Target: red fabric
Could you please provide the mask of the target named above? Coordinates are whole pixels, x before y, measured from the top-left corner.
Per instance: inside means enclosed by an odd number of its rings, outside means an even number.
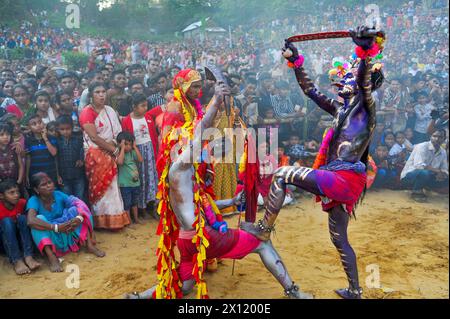
[[[23,213],[26,205],[26,200],[24,199],[19,199],[19,200],[15,207],[11,210],[5,207],[3,201],[0,201],[0,221],[5,218],[9,217],[13,219],[14,220],[16,220],[17,216]]]
[[[219,258],[240,259],[246,256],[255,250],[261,242],[257,238],[250,234],[238,229],[229,229],[226,234],[222,234],[208,226],[204,228],[209,238],[210,245],[206,250],[207,259]],[[193,258],[197,252],[195,245],[192,241],[192,237],[195,232],[194,230],[191,237],[184,237],[180,231],[180,236],[176,242],[180,252],[180,263],[178,271],[182,281],[193,279],[192,271],[194,267],[194,262]]]
[[[154,118],[150,112],[152,111],[148,111],[145,115],[145,117],[147,124],[151,140],[152,140],[153,148],[155,157],[158,153],[158,139],[156,131],[154,122]],[[133,122],[131,116],[129,115],[122,119],[122,130],[125,131],[129,132],[132,134],[134,134]]]
[[[117,173],[117,166],[113,158],[109,155],[100,149],[91,147],[87,152],[85,159],[85,163],[86,173],[88,179],[89,189],[89,200],[92,204],[96,204],[104,195],[108,189]]]
[[[95,124],[95,121],[98,116],[98,113],[90,106],[86,106],[82,111],[79,117],[80,126],[84,126],[86,124]]]
[[[23,115],[24,115],[23,113],[17,105],[13,104],[6,106],[5,109],[8,113],[12,113],[12,114],[16,115],[19,120],[22,119]]]
[[[365,187],[367,177],[365,173],[357,173],[353,171],[337,171],[315,170],[317,184],[326,197],[331,200],[328,204],[322,201],[322,207],[324,211],[328,211],[332,208],[341,204],[345,205],[346,210],[350,215],[353,211],[356,204]],[[320,197],[315,200],[320,202]]]

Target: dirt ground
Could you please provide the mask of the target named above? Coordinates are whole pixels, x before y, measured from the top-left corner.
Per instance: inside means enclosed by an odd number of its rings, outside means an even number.
[[[349,229],[349,237],[358,257],[359,275],[365,298],[449,298],[449,212],[448,195],[432,195],[428,203],[419,204],[411,201],[406,191],[371,191],[366,196],[364,204],[357,209],[357,221],[352,220]],[[157,222],[152,220],[133,229],[126,229],[118,233],[97,232],[98,246],[108,254],[105,258],[99,259],[83,251],[65,256],[62,264],[68,272],[73,264],[78,265],[80,274],[80,288],[68,288],[65,283],[70,273],[51,273],[46,264],[33,274],[18,277],[14,272],[4,256],[0,257],[0,298],[121,298],[125,292],[141,291],[156,283],[156,259],[155,252],[157,241],[155,233]],[[327,216],[311,197],[300,197],[297,203],[282,210],[277,222],[277,230],[272,242],[282,257],[293,279],[305,291],[314,294],[316,298],[337,298],[332,289],[345,287],[347,283],[338,255],[330,241],[327,228]],[[210,298],[284,298],[282,288],[265,268],[255,253],[241,260],[236,261],[235,272],[232,277],[232,260],[222,260],[217,272],[206,275]],[[367,278],[374,267],[378,267],[381,288],[368,288],[366,283],[371,281]],[[234,216],[227,220],[231,227],[237,227],[238,217]],[[186,297],[195,299],[195,293]]]

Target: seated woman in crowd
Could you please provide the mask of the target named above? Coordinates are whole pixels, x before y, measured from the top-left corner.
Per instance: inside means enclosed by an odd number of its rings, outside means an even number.
[[[28,221],[33,239],[40,252],[45,254],[48,258],[51,272],[62,272],[63,270],[58,258],[70,252],[76,252],[80,249],[79,245],[86,244],[88,252],[93,254],[98,257],[104,257],[105,253],[97,248],[95,245],[92,216],[86,204],[77,198],[55,190],[55,185],[46,173],[37,173],[31,177],[31,185],[37,195],[31,197],[27,203]]]

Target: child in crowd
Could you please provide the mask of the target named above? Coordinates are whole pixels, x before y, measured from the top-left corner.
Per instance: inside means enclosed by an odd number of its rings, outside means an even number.
[[[135,139],[135,143],[144,160],[138,164],[140,180],[140,192],[138,206],[144,216],[146,208],[150,204],[149,210],[151,215],[156,218],[154,211],[156,208],[154,204],[156,197],[158,179],[156,171],[156,157],[158,145],[158,140],[156,132],[155,125],[152,114],[153,110],[148,111],[148,104],[146,96],[141,93],[135,93],[132,97],[133,112],[124,118],[122,122],[122,130],[134,135]]]
[[[62,190],[68,195],[72,195],[84,201],[85,183],[84,168],[84,153],[82,136],[73,133],[73,125],[72,118],[68,115],[61,115],[57,121],[57,128],[59,133],[59,137],[57,140],[57,145],[58,183],[62,186]]]
[[[412,143],[414,139],[414,132],[412,128],[406,128],[405,131],[405,143],[404,141],[405,146],[410,153],[411,153],[414,147],[414,144]]]
[[[67,115],[72,118],[73,126],[73,133],[81,135],[81,128],[79,122],[79,117],[74,104],[72,95],[70,91],[64,90],[57,92],[55,97],[59,112],[59,115]]]
[[[290,159],[289,156],[285,155],[285,148],[283,147],[278,147],[278,162],[280,167],[284,166],[288,166],[290,165],[289,163]]]
[[[8,123],[4,122],[0,122],[0,181],[11,179],[15,181],[19,184],[21,184],[23,180],[24,174],[24,169],[22,157],[22,153],[21,149],[16,147],[15,150],[12,145],[13,141],[12,135],[13,133],[13,127]]]
[[[47,123],[46,127],[47,133],[49,137],[58,138],[59,134],[57,130],[57,122],[55,121],[50,121],[52,122]]]
[[[140,189],[140,185],[139,172],[137,164],[144,162],[141,154],[135,143],[135,137],[130,133],[125,131],[120,133],[117,137],[117,142],[120,146],[120,151],[116,160],[119,170],[118,181],[124,205],[124,208],[128,214],[131,221],[131,215],[132,215],[135,223],[143,224],[139,218],[138,213],[138,204]]]
[[[376,177],[372,187],[376,188],[390,186],[393,184],[396,178],[397,174],[389,162],[388,147],[385,145],[378,145],[374,154],[373,159],[378,169]]]
[[[48,92],[44,90],[41,90],[36,92],[34,97],[36,113],[38,115],[41,117],[43,123],[46,124],[52,121],[56,120],[56,116],[53,110],[54,109],[50,107],[50,102],[51,98]]]
[[[0,230],[2,242],[7,255],[10,261],[14,266],[15,273],[19,275],[28,274],[41,266],[33,257],[33,242],[29,228],[27,224],[27,218],[24,214],[24,209],[26,205],[26,200],[20,198],[20,192],[18,186],[13,179],[0,182]],[[18,237],[22,244],[22,250],[20,249]]]
[[[57,154],[57,147],[56,149],[57,142],[55,138],[48,136],[46,129],[42,120],[38,114],[33,114],[28,119],[28,126],[30,133],[25,138],[26,166],[25,181],[26,179],[26,187],[29,188],[29,181],[31,176],[39,172],[45,172],[56,184],[57,178],[57,171],[55,157]]]

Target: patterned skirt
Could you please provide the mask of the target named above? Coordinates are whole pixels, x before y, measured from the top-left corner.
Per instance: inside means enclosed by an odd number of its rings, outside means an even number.
[[[138,204],[139,209],[146,209],[148,202],[155,201],[157,189],[158,180],[155,161],[155,157],[152,142],[148,142],[148,143],[137,145],[139,150],[141,153],[144,161],[138,165],[141,183],[140,188],[140,194]]]

